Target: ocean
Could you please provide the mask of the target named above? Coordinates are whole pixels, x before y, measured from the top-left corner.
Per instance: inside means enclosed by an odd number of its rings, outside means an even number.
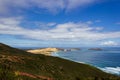
[[[106,48],[107,47],[103,48],[102,49],[101,51],[89,50],[88,49],[90,48],[81,48],[81,50],[71,51],[66,51],[68,52],[61,51],[53,53],[52,56],[56,56],[62,58],[70,60],[77,62],[88,64],[89,64],[98,68],[106,72],[114,74],[120,75],[120,47],[112,47]]]

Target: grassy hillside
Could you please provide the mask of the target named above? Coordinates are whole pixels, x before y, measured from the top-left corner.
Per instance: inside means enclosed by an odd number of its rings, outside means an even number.
[[[116,76],[109,74],[106,73],[101,71],[102,70],[97,69],[94,67],[84,64],[77,63],[70,61],[55,57],[41,55],[33,54],[17,49],[13,48],[3,44],[0,44],[0,80],[120,80],[120,78]]]

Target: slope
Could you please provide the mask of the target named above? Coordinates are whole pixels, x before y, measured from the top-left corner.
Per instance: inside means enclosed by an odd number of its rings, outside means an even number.
[[[10,46],[0,43],[0,80],[120,80],[120,78],[117,76],[103,72],[100,70],[96,68],[86,64],[82,64],[67,60],[56,57],[49,56],[45,56],[40,54],[33,54],[26,52],[25,51],[10,47]]]

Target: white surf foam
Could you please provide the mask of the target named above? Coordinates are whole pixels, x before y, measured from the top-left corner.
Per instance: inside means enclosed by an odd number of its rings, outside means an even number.
[[[106,67],[104,68],[99,68],[102,70],[108,73],[110,73],[120,75],[120,67]]]
[[[52,54],[50,55],[58,57],[59,56],[58,52],[52,52]]]
[[[105,72],[118,75],[120,76],[120,67],[107,67],[101,68],[96,66],[96,67]],[[75,61],[68,58],[62,57],[60,58],[62,58],[73,61],[78,63],[87,64],[85,62]],[[59,56],[58,52],[53,52],[52,55],[53,56],[59,57]]]

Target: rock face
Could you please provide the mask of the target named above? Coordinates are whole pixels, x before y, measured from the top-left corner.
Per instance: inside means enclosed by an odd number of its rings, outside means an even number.
[[[34,54],[41,54],[45,55],[50,56],[52,52],[56,52],[60,50],[56,48],[44,48],[42,49],[38,49],[32,50],[28,50],[26,51]]]
[[[91,49],[87,49],[90,50],[101,51],[103,50],[100,48],[89,48]]]

